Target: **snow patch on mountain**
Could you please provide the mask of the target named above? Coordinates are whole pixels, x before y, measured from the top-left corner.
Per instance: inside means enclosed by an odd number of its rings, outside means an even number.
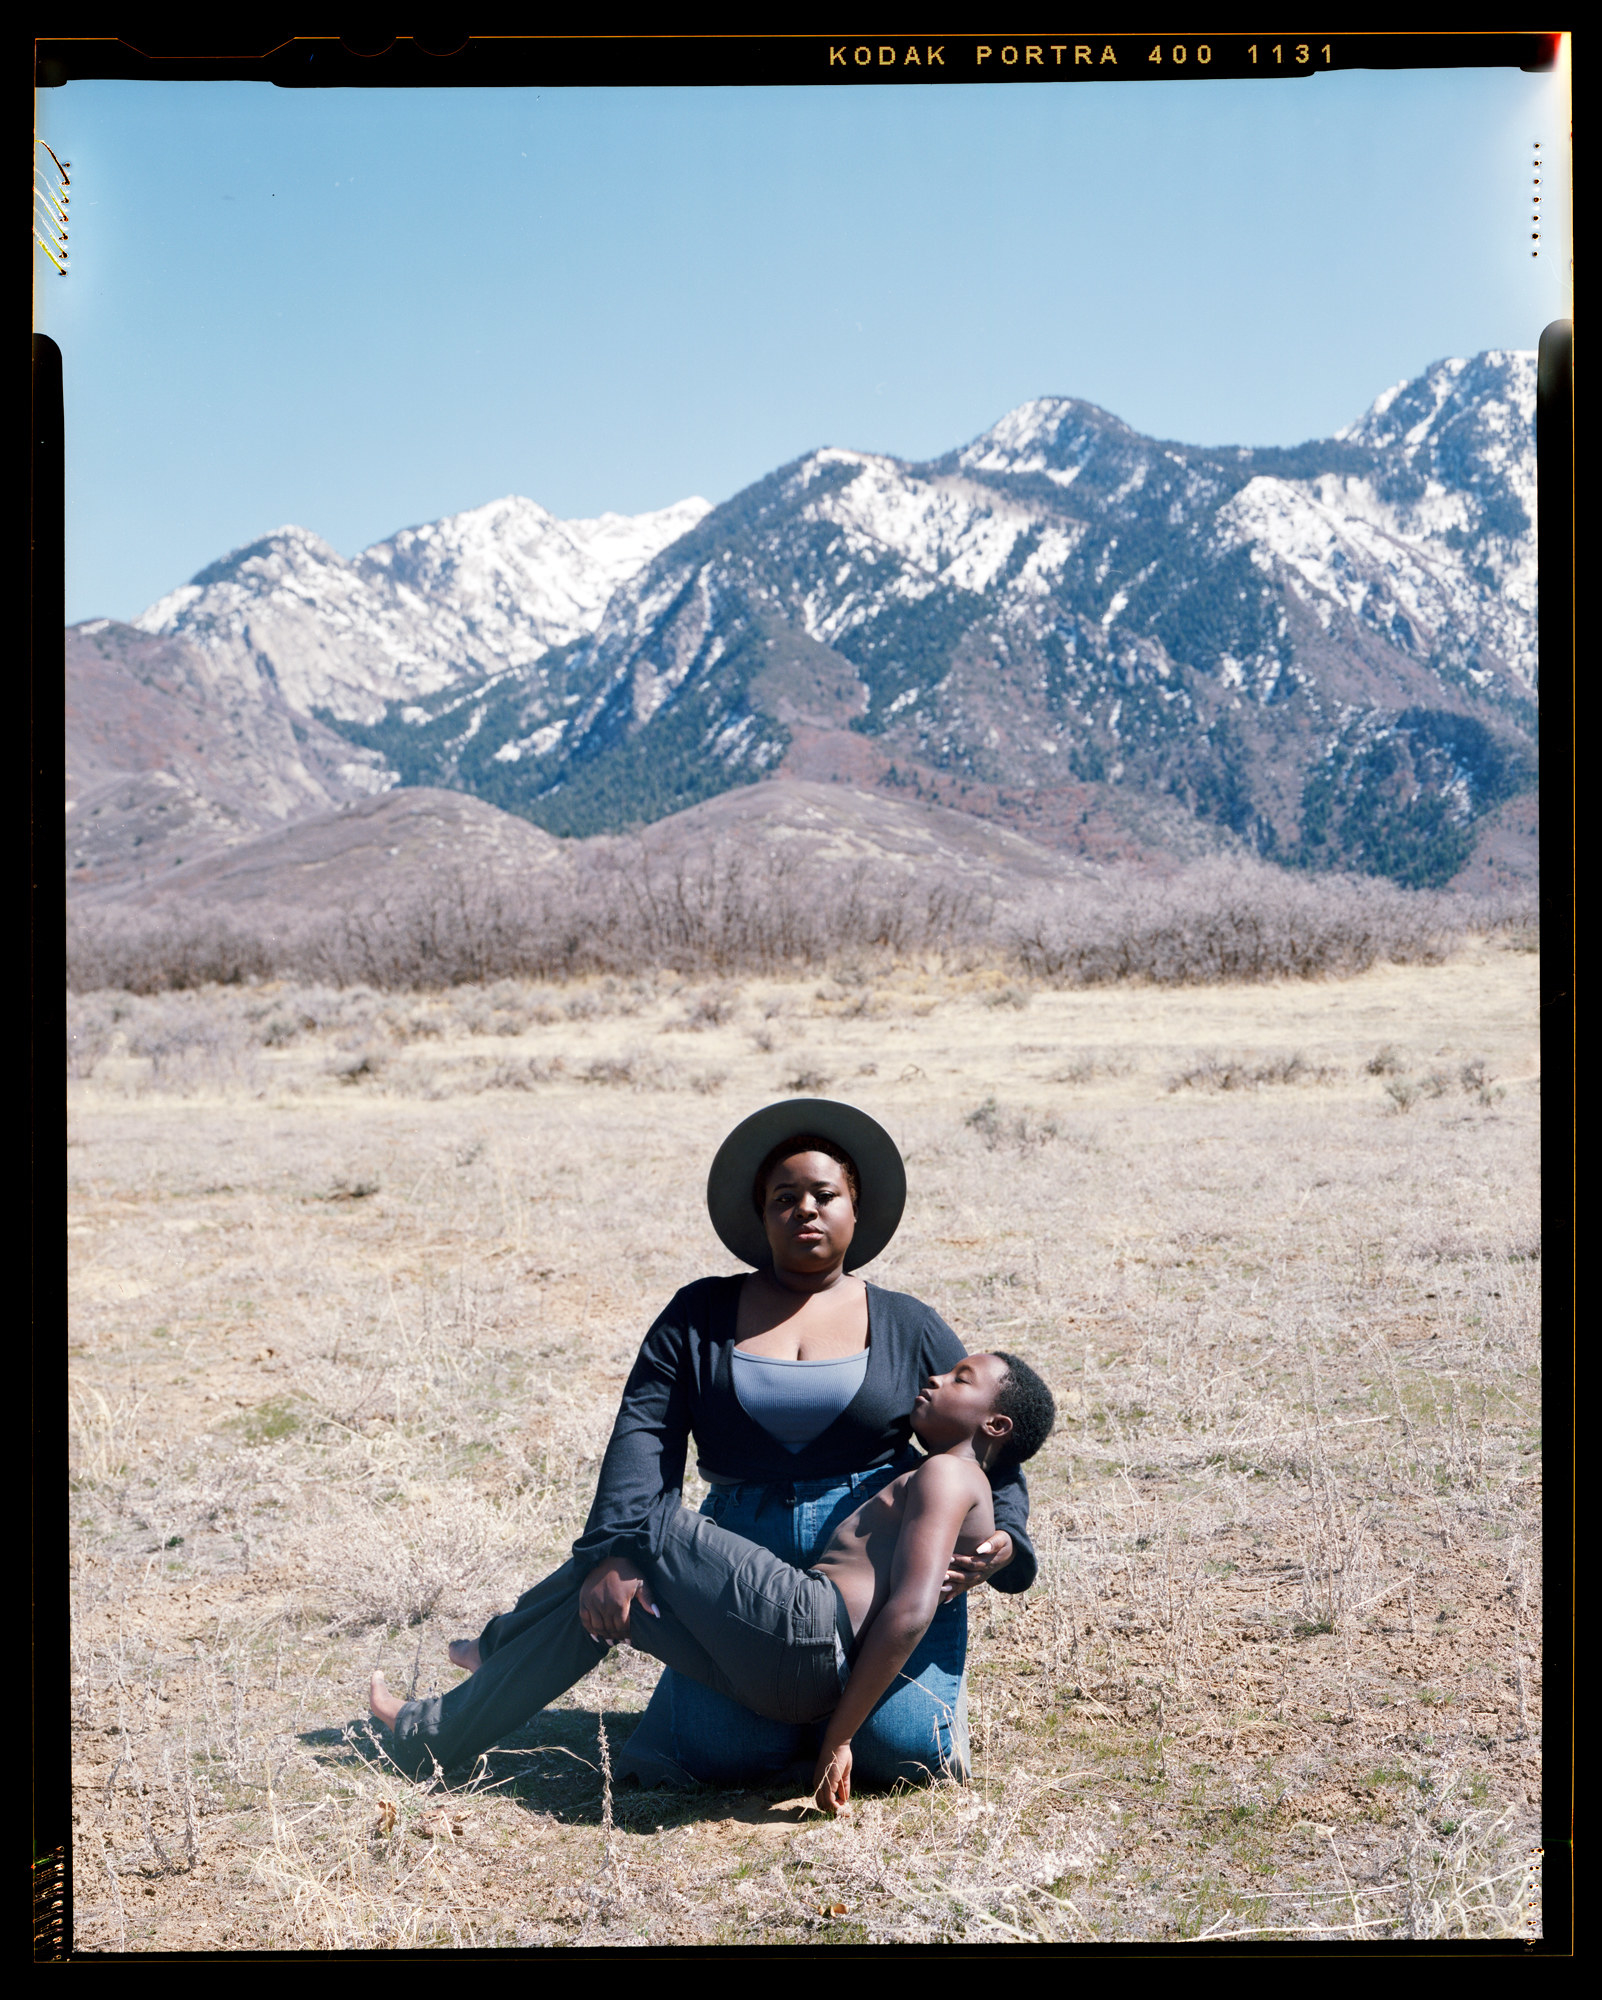
[[[1095,448],[1098,433],[1127,434],[1127,426],[1093,405],[1072,398],[1049,397],[1030,400],[1009,412],[956,455],[962,469],[980,472],[1012,474],[1039,473],[1064,488],[1074,483]]]
[[[643,658],[635,664],[631,708],[636,724],[645,724],[683,683],[697,663],[703,643],[714,624],[714,602],[709,575],[704,567],[696,577],[693,594],[666,632],[659,660],[655,663]],[[721,638],[715,640],[703,664],[710,668],[722,651]]]
[[[1424,376],[1387,391],[1339,439],[1395,454],[1412,479],[1327,473],[1303,482],[1263,476],[1253,479],[1219,511],[1216,527],[1223,544],[1247,547],[1254,566],[1267,575],[1281,566],[1327,631],[1340,610],[1376,629],[1392,642],[1425,658],[1438,649],[1474,652],[1489,645],[1524,687],[1533,690],[1537,675],[1534,412],[1535,356],[1519,352],[1494,351],[1436,363]],[[1470,668],[1470,678],[1487,685],[1490,673]]]
[[[1325,504],[1303,485],[1269,477],[1253,478],[1218,515],[1218,522],[1225,539],[1247,548],[1254,566],[1270,575],[1278,565],[1290,570],[1293,590],[1314,608],[1327,630],[1334,606],[1373,623],[1376,597],[1384,601],[1387,611],[1396,599],[1428,642],[1450,613],[1442,579],[1419,551],[1370,520]]]
[[[459,619],[466,636],[510,666],[529,663],[544,651],[593,631],[614,591],[711,510],[699,497],[633,518],[610,513],[591,519],[561,521],[532,500],[512,495],[479,508],[398,535],[363,552],[356,565],[366,575],[392,580],[398,590]]]
[[[1040,536],[1022,569],[1027,593],[1037,595],[1049,587],[1048,576],[1068,559],[1079,535],[1059,526],[1043,533],[1033,512],[976,483],[953,477],[920,478],[894,459],[834,451],[826,455],[830,463],[856,463],[856,477],[805,504],[803,519],[832,525],[843,531],[830,551],[839,558],[833,571],[833,591],[841,591],[853,577],[870,592],[858,588],[824,602],[819,594],[806,626],[809,635],[829,644],[870,612],[869,596],[918,601],[942,586],[979,594],[990,590],[1006,570],[1021,536]],[[889,556],[896,566],[887,572],[883,559]]]
[[[537,729],[526,738],[505,742],[494,753],[494,761],[501,763],[516,763],[526,755],[537,758],[542,757],[555,747],[569,727],[568,718],[561,718]]]
[[[1533,551],[1504,567],[1499,582],[1489,585],[1465,569],[1443,537],[1401,533],[1394,510],[1378,499],[1366,482],[1331,479],[1305,485],[1262,476],[1251,481],[1216,517],[1223,541],[1246,548],[1254,566],[1266,575],[1286,570],[1292,588],[1328,631],[1340,609],[1414,655],[1425,659],[1455,636],[1489,639],[1520,680],[1533,687],[1536,669]],[[1454,526],[1454,496],[1434,493],[1438,524]],[[1485,685],[1491,675],[1477,670],[1471,677]]]
[[[1470,359],[1454,358],[1434,363],[1422,376],[1385,392],[1360,419],[1336,433],[1337,439],[1384,451],[1399,451],[1406,463],[1445,486],[1485,495],[1504,488],[1533,520],[1535,493],[1534,437],[1537,358],[1533,352],[1493,349]]]

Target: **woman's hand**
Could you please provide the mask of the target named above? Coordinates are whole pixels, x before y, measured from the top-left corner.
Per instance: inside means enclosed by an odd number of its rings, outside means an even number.
[[[613,1644],[625,1643],[628,1639],[628,1618],[636,1596],[643,1611],[654,1612],[654,1606],[642,1572],[624,1557],[614,1557],[604,1561],[589,1573],[581,1587],[579,1606],[580,1623],[593,1638]]]
[[[814,1773],[813,1794],[815,1804],[823,1811],[833,1816],[850,1814],[850,1781],[853,1759],[849,1741],[832,1745],[826,1740],[821,1750]]]
[[[941,1603],[949,1602],[975,1585],[986,1582],[1011,1562],[1015,1552],[1011,1537],[1004,1531],[997,1531],[970,1556],[953,1553],[941,1591]]]

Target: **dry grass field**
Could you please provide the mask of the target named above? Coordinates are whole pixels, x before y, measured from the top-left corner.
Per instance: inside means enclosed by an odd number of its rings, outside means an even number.
[[[77,1951],[575,1944],[1522,1937],[1539,1935],[1540,1531],[1536,959],[1491,939],[1433,965],[1379,966],[1347,980],[1192,988],[1030,986],[1009,975],[899,968],[713,985],[669,978],[465,987],[437,996],[282,986],[75,998],[69,1099],[75,1939]],[[972,1605],[973,1783],[861,1800],[851,1820],[824,1822],[785,1787],[726,1795],[613,1788],[606,1767],[657,1671],[626,1649],[449,1793],[403,1780],[362,1725],[368,1671],[419,1693],[453,1680],[444,1649],[559,1559],[582,1520],[620,1388],[645,1325],[679,1283],[728,1266],[702,1206],[709,1155],[738,1115],[797,1090],[849,1096],[885,1121],[905,1148],[912,1194],[903,1230],[868,1276],[928,1299],[974,1348],[1005,1344],[1036,1361],[1058,1392],[1061,1425],[1030,1473],[1042,1573],[1022,1598],[981,1591]]]

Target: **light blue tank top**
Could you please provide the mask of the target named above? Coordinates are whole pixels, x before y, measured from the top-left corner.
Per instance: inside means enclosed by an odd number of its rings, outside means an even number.
[[[737,1348],[732,1351],[732,1378],[737,1399],[746,1413],[788,1451],[795,1454],[815,1440],[851,1402],[865,1379],[869,1350],[845,1357],[809,1361],[784,1359],[750,1353]]]

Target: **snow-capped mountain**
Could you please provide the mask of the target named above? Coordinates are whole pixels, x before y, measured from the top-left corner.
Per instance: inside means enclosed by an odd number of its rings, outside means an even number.
[[[227,556],[152,606],[134,622],[144,632],[188,641],[247,686],[271,679],[292,708],[348,720],[373,720],[386,708],[499,669],[530,666],[548,651],[594,630],[615,590],[710,510],[696,497],[644,515],[560,521],[530,499],[512,497],[398,534],[348,561],[304,527],[286,526]]]
[[[1199,447],[1147,438],[1091,403],[1052,396],[1021,405],[967,445],[921,465],[834,447],[814,451],[711,510],[698,500],[630,521],[559,523],[528,501],[507,501],[400,535],[347,563],[303,530],[285,530],[207,570],[140,620],[145,630],[181,636],[239,678],[269,676],[291,708],[318,715],[409,783],[463,788],[560,833],[593,833],[651,819],[773,772],[878,785],[1006,821],[1064,848],[1090,851],[1088,830],[1117,823],[1127,844],[1174,853],[1235,842],[1298,864],[1357,866],[1416,882],[1449,880],[1466,862],[1484,817],[1533,782],[1536,651],[1534,356],[1496,351],[1436,364],[1333,437],[1288,449]]]

